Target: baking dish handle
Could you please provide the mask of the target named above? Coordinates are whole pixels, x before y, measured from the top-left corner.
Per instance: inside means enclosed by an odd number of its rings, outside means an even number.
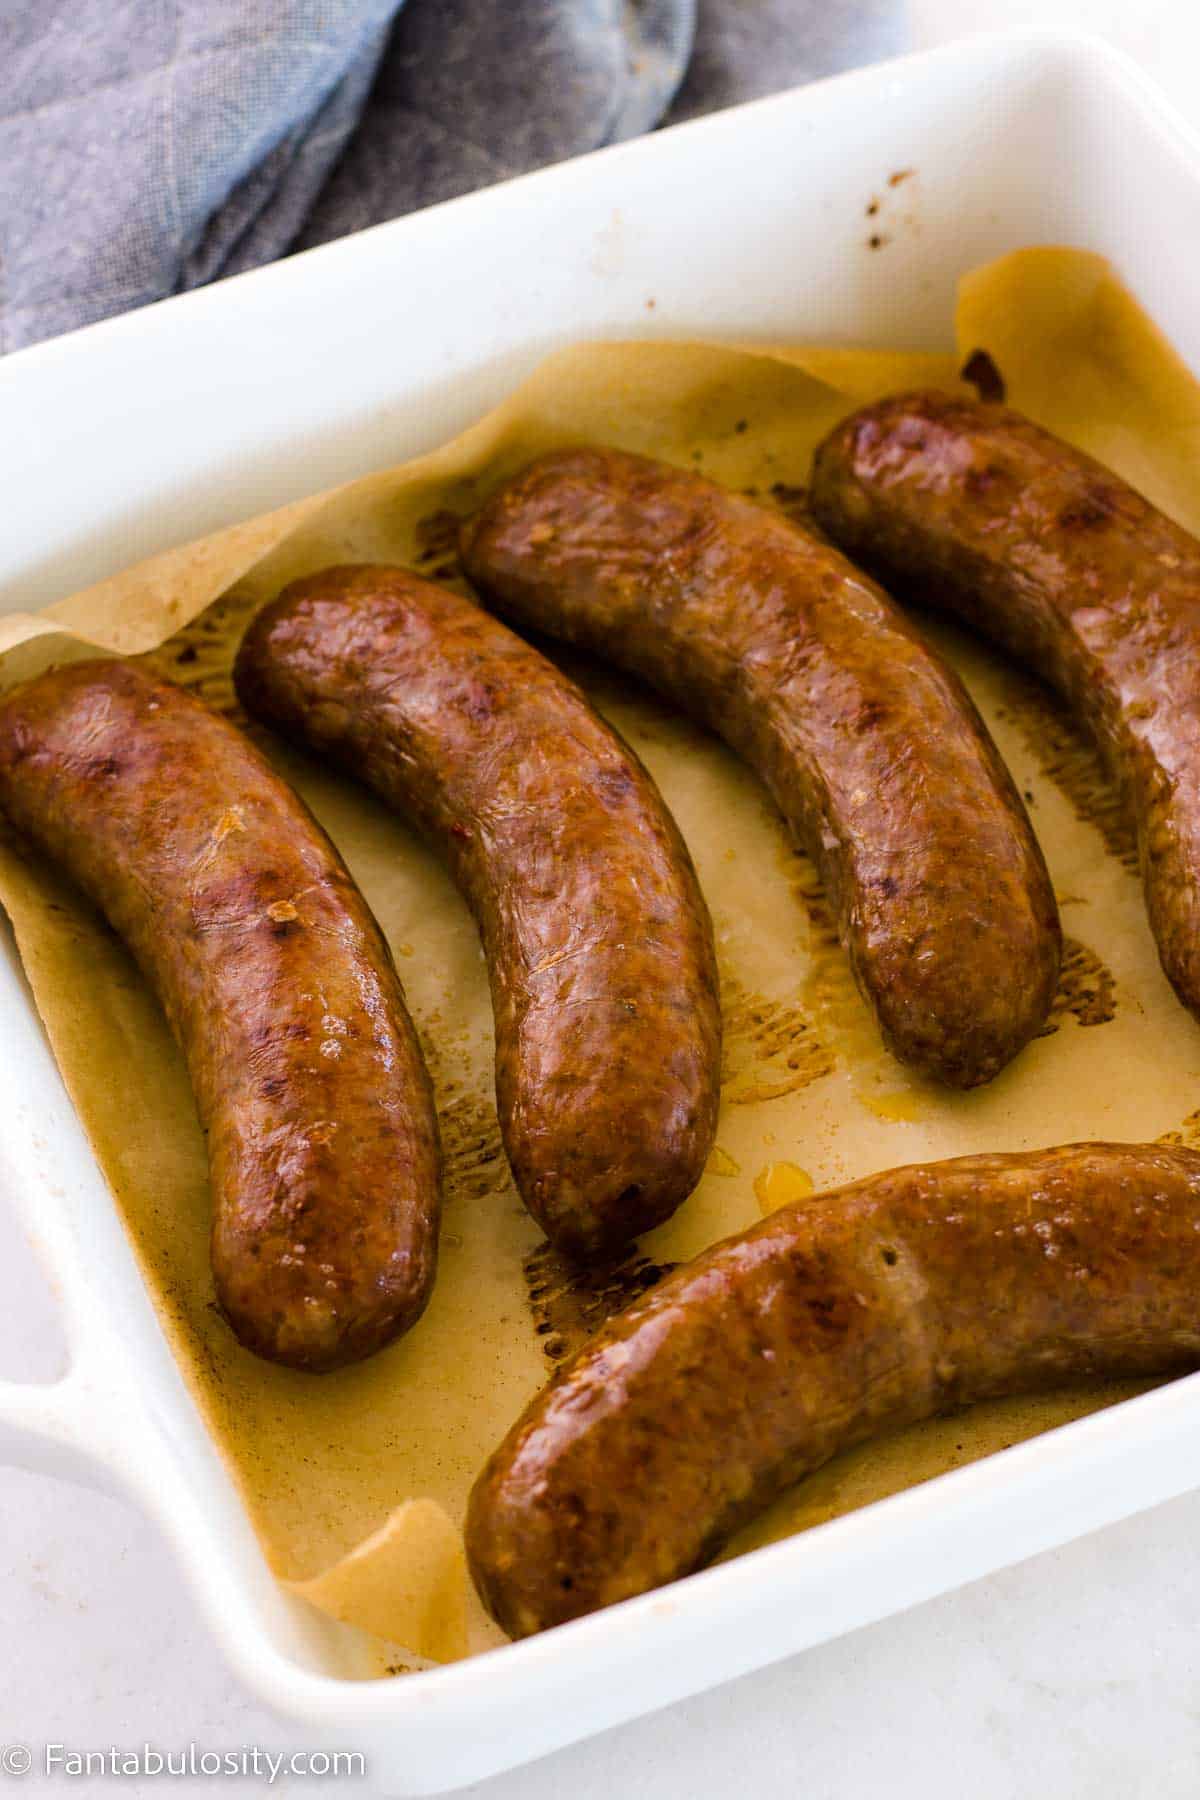
[[[102,1396],[72,1368],[57,1382],[46,1384],[0,1380],[0,1464],[51,1474],[111,1491],[118,1485],[108,1449],[104,1423],[108,1415]]]

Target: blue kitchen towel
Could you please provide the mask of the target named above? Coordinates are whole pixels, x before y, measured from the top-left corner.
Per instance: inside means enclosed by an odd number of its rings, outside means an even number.
[[[10,350],[522,171],[647,130],[662,119],[688,116],[894,52],[903,43],[903,0],[700,0],[659,0],[4,0],[0,7],[0,351]]]

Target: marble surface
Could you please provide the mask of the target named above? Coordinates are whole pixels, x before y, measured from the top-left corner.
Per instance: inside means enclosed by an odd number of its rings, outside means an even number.
[[[1200,1499],[1197,1493],[704,1696],[467,1791],[485,1800],[611,1800],[688,1800],[752,1788],[757,1800],[844,1800],[927,1800],[968,1792],[977,1800],[997,1800],[1022,1792],[1128,1800],[1193,1800],[1200,1754]],[[163,1746],[288,1748],[288,1734],[231,1677],[211,1640],[156,1529],[129,1505],[49,1478],[0,1468],[0,1745],[62,1742],[89,1749],[152,1740]],[[922,46],[1006,24],[1057,24],[1097,29],[1132,52],[1200,125],[1200,91],[1195,80],[1200,11],[1185,0],[910,0],[915,43]],[[47,1378],[63,1358],[53,1303],[0,1199],[0,1375]],[[373,1792],[369,1776],[335,1784],[282,1776],[274,1785],[232,1778],[215,1784],[220,1793]],[[93,1792],[92,1784],[33,1774],[25,1780],[29,1791]],[[113,1786],[131,1796],[165,1791],[162,1781],[130,1778]],[[171,1790],[214,1785],[184,1777]]]

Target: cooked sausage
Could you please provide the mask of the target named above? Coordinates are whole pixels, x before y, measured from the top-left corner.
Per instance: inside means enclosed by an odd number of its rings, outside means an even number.
[[[780,515],[687,472],[607,449],[550,453],[500,490],[464,529],[464,556],[471,576],[505,615],[609,658],[638,675],[720,734],[761,776],[791,828],[819,869],[860,989],[875,1011],[886,1042],[899,1059],[956,1087],[988,1081],[1041,1028],[1055,990],[1060,958],[1059,919],[1044,864],[1011,780],[965,690],[886,596],[827,543]]]
[[[236,685],[248,710],[331,757],[364,780],[440,848],[479,925],[489,969],[495,1020],[497,1105],[503,1138],[519,1192],[534,1217],[559,1247],[580,1257],[612,1249],[670,1216],[698,1182],[713,1140],[719,1087],[720,1018],[710,921],[687,851],[646,770],[551,663],[468,600],[399,568],[360,566],[329,570],[294,584],[253,620],[236,661]]]
[[[890,399],[850,416],[818,449],[811,501],[825,529],[904,596],[953,613],[1010,652],[1062,694],[1105,757],[1136,827],[1147,910],[1165,972],[1183,1003],[1200,1015],[1200,543],[1105,467],[1011,410],[936,393],[915,393]]]
[[[975,1156],[890,1171],[790,1206],[705,1252],[605,1326],[530,1406],[485,1467],[471,1494],[466,1531],[470,1566],[483,1601],[507,1632],[523,1636],[661,1585],[700,1567],[733,1531],[789,1484],[871,1435],[980,1400],[1093,1377],[1161,1375],[1200,1363],[1200,1154],[1169,1147],[1084,1144],[1026,1154]]]
[[[69,874],[125,941],[155,990],[184,1053],[207,1138],[213,1200],[212,1261],[219,1306],[243,1345],[271,1360],[318,1372],[369,1355],[413,1325],[429,1298],[435,1273],[440,1197],[439,1147],[429,1083],[387,945],[346,867],[308,810],[238,730],[178,688],[119,660],[67,665],[0,696],[0,804],[14,824]]]

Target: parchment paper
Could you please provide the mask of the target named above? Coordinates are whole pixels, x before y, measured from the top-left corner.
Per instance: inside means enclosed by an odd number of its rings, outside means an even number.
[[[238,1482],[272,1568],[314,1603],[379,1640],[379,1670],[461,1655],[499,1640],[466,1587],[458,1528],[472,1478],[531,1393],[602,1318],[675,1263],[773,1207],[818,1188],[914,1159],[1093,1138],[1200,1140],[1200,1030],[1168,990],[1146,925],[1130,842],[1095,758],[1048,696],[986,652],[932,623],[930,633],[960,667],[1027,799],[1059,896],[1070,951],[1049,1031],[987,1088],[956,1095],[913,1078],[889,1057],[854,989],[810,864],[793,850],[759,784],[716,743],[622,679],[571,658],[568,665],[651,768],[691,847],[714,918],[723,978],[727,1047],[718,1145],[697,1194],[619,1266],[574,1279],[542,1244],[508,1177],[493,1110],[489,989],[473,922],[433,856],[365,793],[254,731],[336,839],[393,946],[435,1080],[449,1167],[441,1272],[430,1312],[405,1340],[367,1363],[320,1379],[272,1367],[242,1351],[211,1306],[206,1161],[186,1074],[154,1001],[112,934],[67,886],[10,841],[0,842],[0,890],[44,1024],[193,1392]],[[966,278],[955,318],[956,356],[650,343],[584,345],[551,358],[505,405],[442,450],[159,557],[47,610],[2,622],[0,679],[6,684],[63,657],[101,649],[137,655],[230,712],[229,658],[250,611],[288,579],[339,559],[399,560],[457,582],[451,520],[535,452],[562,442],[604,442],[656,454],[786,506],[806,477],[814,443],[853,404],[918,382],[952,386],[965,355],[985,347],[1003,375],[1011,403],[1104,458],[1191,529],[1200,531],[1200,388],[1101,262],[1075,251],[1021,251]],[[803,1483],[731,1547],[727,1555],[850,1509],[1135,1391],[1112,1387],[985,1407],[865,1446]]]

